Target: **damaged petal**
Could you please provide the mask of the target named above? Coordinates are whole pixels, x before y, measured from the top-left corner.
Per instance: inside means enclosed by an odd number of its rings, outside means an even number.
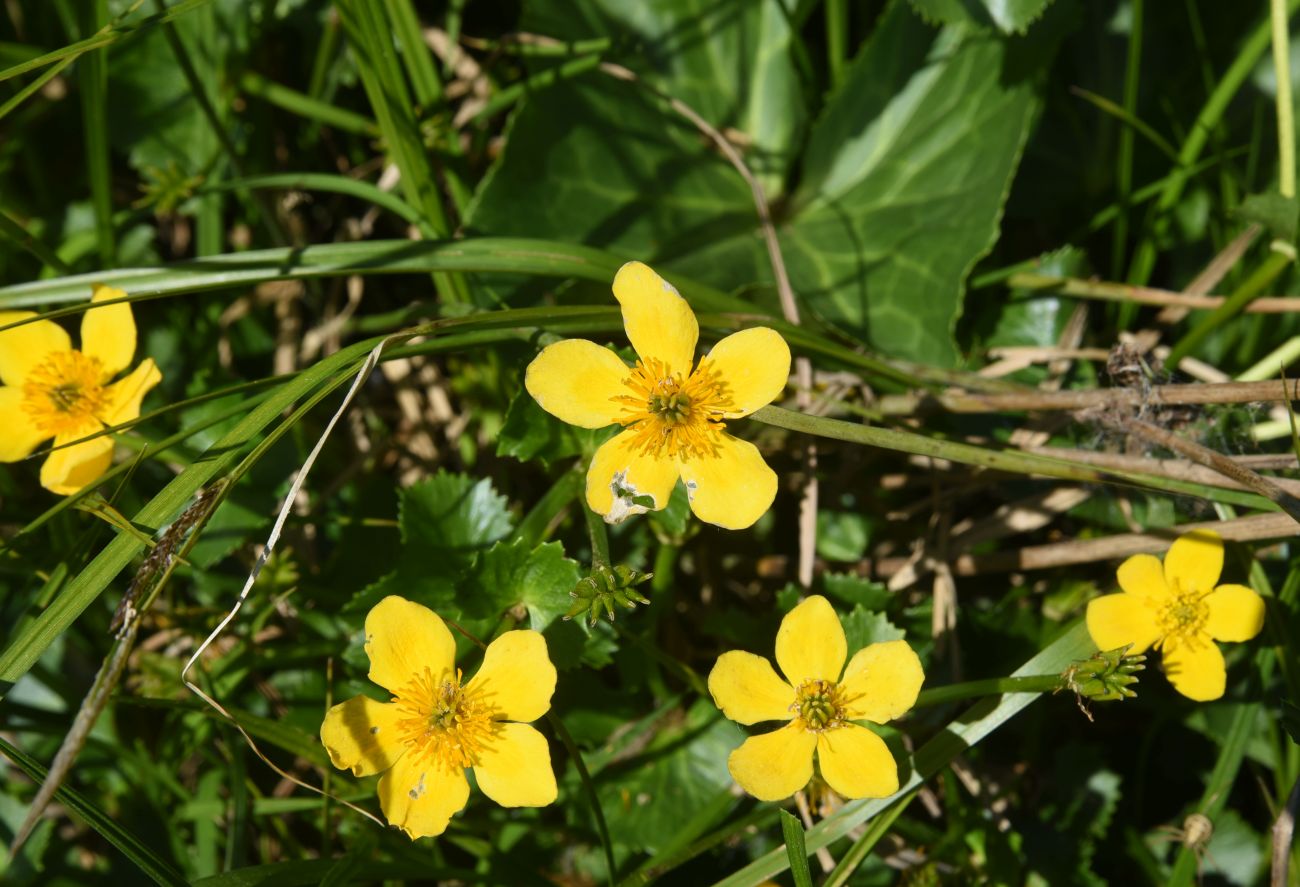
[[[603,517],[607,523],[616,524],[633,515],[640,514],[656,508],[654,496],[640,494],[637,488],[627,481],[628,468],[621,471],[615,472],[610,482],[612,497],[610,509]]]

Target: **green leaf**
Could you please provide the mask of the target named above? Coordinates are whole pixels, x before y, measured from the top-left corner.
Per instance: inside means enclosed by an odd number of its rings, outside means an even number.
[[[843,562],[857,562],[865,555],[870,533],[870,521],[866,516],[855,512],[843,512],[824,510],[817,513],[817,529],[816,548],[818,555],[828,560]]]
[[[825,573],[822,577],[823,589],[826,595],[848,605],[859,605],[869,610],[880,610],[886,608],[892,595],[884,584],[868,580],[852,574]]]
[[[797,204],[803,208],[787,237],[787,257],[796,288],[825,318],[883,351],[947,365],[956,359],[951,333],[961,309],[965,279],[971,267],[995,243],[1002,206],[1039,100],[1036,79],[1039,63],[1001,37],[959,26],[933,31],[901,3],[894,3],[848,72],[844,87],[834,96],[811,132]]]
[[[522,461],[537,459],[545,465],[584,453],[594,452],[597,447],[616,433],[617,428],[591,430],[579,428],[557,420],[545,412],[522,386],[514,397],[507,412],[503,426],[497,436],[497,455],[511,456]]]
[[[493,489],[490,481],[439,470],[437,475],[420,482],[402,492],[399,513],[402,539],[405,545],[420,550],[428,563],[442,569],[448,564],[468,564],[478,552],[504,537],[513,527],[506,499]]]
[[[557,542],[532,547],[522,540],[507,543],[499,543],[484,553],[470,574],[459,597],[467,614],[481,618],[496,618],[503,612],[518,605],[527,607],[531,629],[542,632],[557,618],[566,612],[572,602],[569,594],[583,574],[577,562],[564,557],[563,546]]]
[[[799,78],[790,54],[797,41],[780,0],[757,0],[736,4],[720,4],[712,0],[655,0],[630,4],[619,0],[535,0],[527,5],[521,29],[568,40],[609,37],[618,43],[617,61],[666,94],[683,102],[720,130],[724,127],[741,134],[748,163],[772,195],[779,193],[806,118]]]
[[[874,643],[901,639],[905,638],[905,631],[891,623],[887,616],[883,613],[871,611],[859,604],[846,616],[841,619],[847,642],[847,649],[852,653]]]
[[[808,861],[808,856],[805,846],[804,827],[797,817],[785,810],[780,810],[781,829],[785,844],[791,874],[797,887],[812,887],[813,883]]]
[[[733,781],[726,767],[727,755],[746,738],[738,726],[724,719],[710,700],[697,700],[680,721],[656,731],[652,740],[640,754],[610,766],[597,777],[601,804],[609,820],[610,834],[615,843],[651,853],[676,841],[689,841],[721,819],[734,802],[729,790]]]
[[[135,835],[123,827],[77,791],[65,786],[56,790],[55,797],[128,858],[148,877],[158,884],[169,885],[187,885],[187,881],[173,866]],[[0,751],[38,785],[45,779],[47,769],[35,760],[0,737]]]
[[[936,24],[955,25],[994,26],[1008,34],[1022,34],[1043,15],[1053,0],[909,0],[912,6],[926,21]]]

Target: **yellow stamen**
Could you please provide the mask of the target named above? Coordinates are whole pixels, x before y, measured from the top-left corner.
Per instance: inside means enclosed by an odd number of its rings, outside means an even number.
[[[461,670],[439,681],[428,666],[404,687],[395,700],[398,709],[408,715],[397,722],[402,741],[417,761],[432,759],[440,767],[451,772],[474,766],[480,754],[491,742],[495,729],[491,708],[482,700],[461,685]]]
[[[103,426],[102,418],[109,401],[108,391],[103,384],[104,374],[101,360],[76,350],[66,350],[52,353],[29,373],[24,381],[22,407],[37,429],[48,435],[90,434]]]
[[[806,731],[820,733],[843,726],[846,720],[844,709],[846,701],[842,689],[836,682],[817,679],[804,681],[796,690],[796,698],[789,709],[795,716],[795,723]]]
[[[1159,646],[1168,647],[1190,643],[1195,644],[1198,637],[1204,634],[1204,627],[1209,615],[1209,608],[1204,600],[1205,594],[1185,590],[1175,582],[1170,597],[1157,604],[1157,621],[1162,637]]]
[[[631,393],[612,398],[623,405],[624,415],[618,419],[620,425],[633,427],[636,433],[633,445],[641,454],[659,458],[688,459],[716,455],[718,448],[718,437],[725,426],[723,418],[732,405],[728,387],[705,358],[683,382],[680,374],[670,373],[664,362],[654,359],[640,360],[624,383]]]

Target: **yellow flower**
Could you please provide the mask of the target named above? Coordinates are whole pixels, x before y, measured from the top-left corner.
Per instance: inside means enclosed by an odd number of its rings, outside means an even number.
[[[805,786],[812,776],[814,752],[819,760],[822,779],[844,798],[885,797],[898,791],[897,765],[883,740],[869,729],[850,722],[862,719],[881,724],[900,716],[914,705],[924,678],[921,662],[908,644],[900,640],[873,644],[857,652],[844,668],[847,651],[846,638],[836,613],[824,597],[813,595],[802,602],[783,618],[776,640],[776,659],[787,680],[780,679],[766,658],[737,650],[722,654],[708,677],[708,686],[715,703],[729,719],[745,725],[774,720],[788,721],[784,728],[749,738],[729,756],[728,767],[735,781],[750,794],[764,801],[782,800]]]
[[[630,262],[618,271],[612,289],[621,306],[626,333],[640,360],[630,369],[615,353],[588,340],[563,340],[544,349],[526,370],[526,389],[547,412],[570,424],[593,429],[620,423],[625,429],[596,452],[587,475],[586,497],[591,509],[613,524],[633,514],[664,508],[679,476],[685,483],[693,512],[702,520],[731,530],[749,527],[772,505],[778,481],[754,445],[725,433],[725,421],[747,415],[775,400],[786,386],[790,365],[789,347],[777,332],[760,326],[724,337],[691,371],[698,337],[698,321],[679,292],[643,263]]]
[[[69,335],[53,321],[40,320],[0,332],[0,424],[5,430],[0,439],[0,462],[15,462],[28,457],[39,444],[53,436],[56,448],[41,466],[40,483],[59,495],[71,495],[96,481],[111,465],[113,449],[112,437],[106,434],[68,447],[64,445],[139,416],[142,397],[162,379],[152,359],[146,358],[126,377],[110,385],[110,380],[132,363],[136,346],[136,329],[129,303],[86,310],[81,323],[82,350],[72,349]],[[91,302],[124,298],[124,291],[96,285]],[[0,312],[0,327],[37,316],[31,311]]]
[[[1103,651],[1131,644],[1133,653],[1141,653],[1154,646],[1161,650],[1164,671],[1176,690],[1195,701],[1209,701],[1223,696],[1226,680],[1225,661],[1214,641],[1247,641],[1261,630],[1265,610],[1262,598],[1251,588],[1236,584],[1217,585],[1223,568],[1224,552],[1222,539],[1213,531],[1199,530],[1177,538],[1162,562],[1150,553],[1131,556],[1119,568],[1116,575],[1122,592],[1090,600],[1085,621],[1093,641]]]
[[[533,630],[504,632],[489,645],[478,673],[466,684],[454,663],[455,643],[443,621],[428,608],[397,596],[388,596],[367,614],[365,648],[371,663],[369,678],[392,694],[389,704],[360,695],[330,708],[321,727],[321,739],[334,765],[362,777],[382,772],[377,793],[386,819],[413,839],[442,834],[452,816],[467,804],[469,788],[464,769],[472,767],[480,790],[503,807],[545,806],[555,801],[557,790],[546,739],[528,723],[548,712],[557,677],[543,637]]]

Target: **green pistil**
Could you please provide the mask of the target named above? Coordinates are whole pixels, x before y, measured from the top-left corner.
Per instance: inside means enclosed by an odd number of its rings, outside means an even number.
[[[807,729],[817,732],[837,726],[843,721],[838,698],[838,687],[832,682],[819,680],[805,682],[799,689],[796,703],[798,715]]]
[[[56,408],[64,412],[70,412],[81,398],[81,385],[73,383],[53,387],[49,392],[49,398]]]
[[[650,397],[649,410],[666,422],[677,423],[684,421],[689,416],[691,404],[689,398],[678,392],[666,395],[656,393]]]

